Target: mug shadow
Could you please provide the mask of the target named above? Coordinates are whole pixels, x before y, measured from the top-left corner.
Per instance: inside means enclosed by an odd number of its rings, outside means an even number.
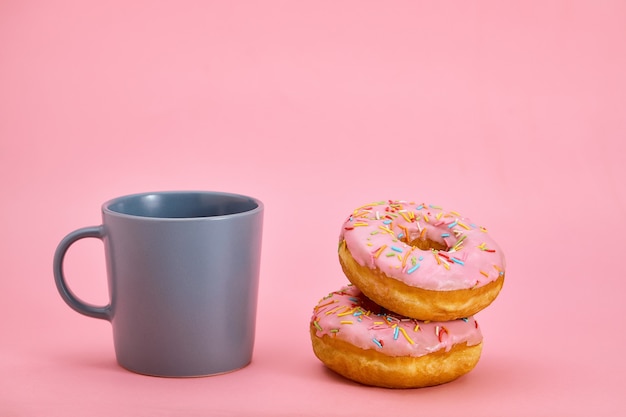
[[[127,372],[119,365],[113,355],[95,352],[90,353],[80,352],[66,352],[55,355],[55,362],[65,367],[80,368],[88,370],[94,370],[117,373],[123,373]]]

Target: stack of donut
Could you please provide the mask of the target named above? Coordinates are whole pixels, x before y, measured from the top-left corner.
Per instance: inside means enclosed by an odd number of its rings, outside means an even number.
[[[392,388],[412,388],[436,385],[451,381],[472,370],[480,358],[483,336],[474,315],[491,304],[500,291],[504,281],[505,261],[502,251],[482,227],[454,211],[447,211],[438,206],[412,202],[388,200],[365,205],[354,210],[344,223],[340,235],[338,253],[343,272],[351,283],[323,297],[314,309],[310,324],[310,331],[314,353],[327,367],[349,379],[368,385]]]

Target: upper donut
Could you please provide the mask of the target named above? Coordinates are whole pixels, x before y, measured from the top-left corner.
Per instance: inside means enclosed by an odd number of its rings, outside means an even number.
[[[455,211],[447,211],[436,205],[395,200],[389,200],[364,205],[354,210],[344,223],[340,235],[340,243],[344,241],[351,255],[359,265],[379,270],[386,275],[410,286],[429,290],[448,291],[482,287],[504,275],[505,259],[500,247],[488,234],[487,230]]]

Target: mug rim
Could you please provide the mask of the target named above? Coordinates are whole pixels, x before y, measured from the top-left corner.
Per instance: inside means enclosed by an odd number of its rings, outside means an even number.
[[[173,221],[178,222],[207,220],[216,220],[251,215],[264,211],[264,206],[261,200],[247,195],[227,192],[202,190],[167,190],[165,191],[153,191],[134,193],[115,197],[104,202],[101,207],[103,214],[119,217],[133,219],[148,221]],[[151,195],[164,196],[162,195],[181,195],[215,196],[230,197],[254,202],[257,206],[252,209],[233,213],[205,216],[176,217],[156,216],[152,216],[133,214],[113,210],[111,206],[122,201],[149,196]]]

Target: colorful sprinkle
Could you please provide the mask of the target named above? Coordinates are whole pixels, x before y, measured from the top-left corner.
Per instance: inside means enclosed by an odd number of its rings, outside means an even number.
[[[393,231],[387,227],[385,226],[379,225],[379,229],[380,229],[386,232],[387,233],[394,235]]]
[[[434,257],[438,265],[441,265],[441,260],[436,251],[432,251]]]
[[[354,308],[342,313],[336,315],[339,317],[343,317],[344,316],[353,314],[356,310],[356,308]]]
[[[373,338],[372,341],[375,344],[380,348],[384,348],[383,347],[382,341],[380,341],[375,338]]]
[[[459,264],[460,265],[464,265],[465,263],[461,260],[455,257],[451,257],[450,259],[455,263]]]
[[[460,226],[467,230],[468,230],[472,229],[467,225],[461,222],[457,222],[459,226]]]
[[[409,216],[406,211],[401,211],[400,213],[404,219],[408,222],[411,222],[411,220]]]
[[[400,331],[408,342],[412,345],[414,344],[414,341],[409,337],[407,333],[404,329],[400,327],[399,329]]]
[[[454,244],[453,249],[454,251],[459,250],[460,247],[463,242],[467,237],[467,235],[462,235],[456,243]]]
[[[377,249],[374,255],[374,258],[378,258],[383,251],[387,248],[387,245],[382,245],[381,247]]]
[[[443,326],[436,326],[435,329],[435,333],[438,338],[439,342],[442,342],[443,334],[448,334],[448,333],[447,329]]]
[[[385,204],[385,201],[379,201],[377,202],[376,202],[364,205],[354,210],[356,212],[359,210],[371,210],[372,208],[372,206]]]
[[[331,305],[339,301],[336,300],[331,300],[323,304],[321,304],[316,307],[316,311],[318,311],[324,307]]]
[[[411,251],[407,251],[405,255],[402,260],[402,264],[401,264],[403,268],[405,268],[407,263],[407,261],[411,253]]]
[[[402,237],[406,237],[406,241],[408,242],[409,238],[409,233],[408,228],[402,225],[399,225],[399,226],[403,231],[403,233],[400,233],[404,236]],[[400,235],[398,235],[398,238],[401,239]]]

